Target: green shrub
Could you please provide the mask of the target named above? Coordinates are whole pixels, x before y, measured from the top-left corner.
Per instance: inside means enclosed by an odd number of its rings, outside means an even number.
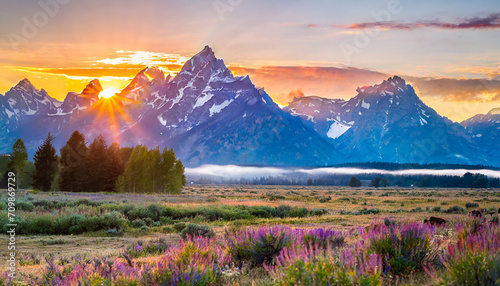
[[[478,208],[479,206],[479,204],[478,203],[474,203],[468,202],[469,203],[465,203],[467,204],[465,205],[467,209],[474,208]]]
[[[158,255],[162,254],[170,247],[170,243],[168,243],[166,239],[162,238],[157,239],[144,242],[143,241],[139,241],[128,246],[121,255],[124,256],[123,254],[126,254],[133,258],[144,257]]]
[[[457,260],[451,259],[448,263],[446,271],[441,276],[437,285],[475,285],[479,286],[488,285],[500,285],[500,254],[493,256],[479,252],[466,252],[462,258]]]
[[[177,223],[174,225],[174,229],[178,232],[180,232],[186,228],[186,224],[184,223]]]
[[[172,227],[168,226],[164,226],[162,229],[162,232],[167,233],[174,233],[175,231],[176,230]]]
[[[147,224],[143,221],[145,220],[139,219],[135,219],[135,220],[131,222],[131,226],[134,228],[139,228],[146,225]]]
[[[447,213],[464,213],[464,209],[462,207],[458,206],[453,206],[444,211]]]
[[[204,225],[191,224],[187,224],[185,228],[181,231],[181,236],[184,240],[188,237],[200,237],[198,236],[207,237],[213,237],[215,234],[213,230],[208,226]]]
[[[332,259],[322,257],[311,261],[304,261],[301,259],[297,259],[292,263],[286,266],[280,274],[275,280],[276,285],[284,286],[291,285],[335,285],[340,286],[363,285],[381,285],[382,280],[380,274],[376,273],[372,274],[364,274],[360,275],[355,272],[357,271],[349,271],[345,265],[341,265]]]
[[[6,211],[7,209],[7,204],[4,200],[0,200],[0,211]]]
[[[369,236],[369,240],[370,244],[368,248],[368,252],[380,254],[383,258],[384,269],[388,268],[393,275],[408,275],[415,271],[421,271],[425,260],[431,252],[430,234],[425,232],[425,226],[419,225],[415,225],[408,227],[401,227],[397,225],[393,225],[388,228],[389,232],[378,232]]]
[[[161,224],[165,225],[168,224],[166,225],[171,225],[175,223],[175,221],[168,217],[160,217],[160,220]]]
[[[33,204],[31,202],[27,201],[18,201],[16,204],[16,208],[17,210],[26,211],[31,211],[35,208]]]
[[[433,207],[432,211],[435,212],[441,212],[441,207],[437,206],[436,206],[434,207]]]

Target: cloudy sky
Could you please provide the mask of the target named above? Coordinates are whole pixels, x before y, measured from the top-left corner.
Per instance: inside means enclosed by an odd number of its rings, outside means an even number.
[[[363,1],[245,0],[134,1],[130,0],[32,0],[22,1],[0,0],[0,95],[4,93],[26,76],[38,88],[45,88],[51,96],[62,100],[68,91],[81,91],[92,78],[99,78],[104,88],[123,88],[130,78],[146,66],[157,65],[172,73],[177,72],[184,61],[202,49],[207,44],[213,48],[217,57],[223,59],[237,76],[249,74],[255,84],[263,87],[278,103],[286,104],[289,92],[299,90],[307,96],[314,95],[332,98],[349,98],[356,95],[356,87],[374,84],[392,75],[400,75],[413,84],[422,100],[443,115],[458,121],[500,106],[500,4],[499,0],[483,1],[367,0]]]

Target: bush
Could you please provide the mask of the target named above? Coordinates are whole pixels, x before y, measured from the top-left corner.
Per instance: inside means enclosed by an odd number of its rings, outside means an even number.
[[[131,226],[134,228],[139,228],[147,225],[146,224],[144,221],[145,220],[139,219],[135,219],[135,220],[131,222]]]
[[[144,242],[145,241],[139,241],[130,245],[122,252],[122,256],[126,254],[133,258],[144,257],[155,255],[160,255],[164,253],[171,245],[167,241],[167,240],[163,238],[152,240]]]
[[[33,204],[31,202],[27,201],[18,201],[16,204],[16,208],[17,210],[26,211],[31,211],[35,208]]]
[[[368,252],[380,254],[382,258],[384,269],[388,269],[393,275],[407,275],[423,269],[424,262],[428,257],[431,252],[431,246],[430,239],[436,230],[425,225],[415,223],[401,226],[397,225],[393,225],[389,227],[381,226],[376,229],[371,231],[367,234],[369,243]]]
[[[438,283],[442,285],[500,285],[500,234],[497,225],[489,225],[481,228],[474,233],[466,236],[459,236],[458,242],[448,247],[448,254],[445,258],[445,263],[446,271],[442,272]]]
[[[206,237],[210,238],[214,236],[215,236],[215,234],[213,230],[208,226],[204,225],[191,224],[187,224],[187,226],[181,231],[181,235],[182,239],[185,239],[189,237],[193,238],[194,237]]]
[[[184,223],[177,223],[174,225],[174,229],[178,232],[182,232],[181,231],[186,228],[186,224]]]
[[[432,211],[435,212],[441,212],[441,207],[437,206],[436,206],[434,207],[433,207]]]
[[[459,206],[453,206],[444,211],[447,213],[463,213],[465,212],[463,208]]]
[[[294,285],[337,285],[341,286],[360,285],[381,285],[381,278],[380,273],[364,273],[360,274],[355,271],[351,271],[348,267],[328,257],[326,258],[321,257],[313,260],[298,258],[284,268],[281,273],[274,273],[276,285],[281,285],[285,286]]]
[[[465,205],[467,209],[474,208],[478,208],[479,206],[479,204],[478,203],[474,203],[468,202],[469,203],[465,203],[467,204]]]
[[[248,263],[252,266],[261,266],[265,263],[271,263],[276,256],[280,253],[282,249],[290,245],[290,229],[285,227],[275,226],[273,227],[264,227],[257,230],[251,229],[246,229],[238,231],[235,233],[226,232],[225,237],[228,241],[228,254],[234,259],[232,260],[241,264]]]

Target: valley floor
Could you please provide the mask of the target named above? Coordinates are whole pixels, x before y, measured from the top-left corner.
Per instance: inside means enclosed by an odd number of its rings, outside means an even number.
[[[291,229],[323,229],[339,231],[345,234],[360,233],[368,226],[387,225],[388,221],[398,223],[422,222],[433,215],[447,220],[446,229],[458,233],[457,225],[472,221],[467,212],[474,209],[485,209],[483,223],[497,219],[500,206],[500,189],[441,189],[359,188],[315,186],[192,185],[185,187],[180,195],[143,194],[44,193],[32,191],[18,193],[17,202],[24,202],[15,215],[24,218],[16,239],[16,252],[20,263],[17,267],[18,280],[27,283],[40,283],[42,275],[47,275],[47,267],[52,263],[63,267],[98,257],[126,261],[124,254],[128,253],[136,265],[162,259],[162,249],[140,254],[137,246],[146,247],[148,241],[157,241],[160,248],[164,245],[178,245],[187,225],[192,224],[209,226],[214,232],[216,238],[225,237],[229,232],[237,234],[247,228],[279,225]],[[245,269],[232,265],[238,269],[236,279],[226,277],[211,284],[215,285],[222,283],[228,285],[265,285],[274,282],[277,276],[270,275],[264,268]],[[110,217],[119,222],[115,225],[108,225],[95,219],[90,227],[79,231],[74,228],[64,229],[54,223],[66,216],[99,217],[112,212],[119,218]],[[416,278],[417,284],[429,284],[435,280],[423,271],[418,271],[397,281],[411,281]],[[39,229],[29,223],[38,217],[46,217],[54,222],[46,225],[53,230]],[[8,251],[1,251],[0,268],[6,269]],[[385,284],[395,283],[395,278],[384,273],[381,281]],[[6,249],[9,237],[3,233],[0,237],[0,246]],[[163,215],[149,205],[158,205],[166,208]],[[279,216],[273,217],[262,212],[280,211]],[[2,192],[2,201],[6,198],[6,192]],[[63,234],[58,234],[56,229],[62,229]],[[5,217],[7,212],[2,211],[0,216]],[[354,238],[346,236],[347,243]],[[449,238],[451,244],[456,238]],[[57,206],[55,202],[64,202]]]

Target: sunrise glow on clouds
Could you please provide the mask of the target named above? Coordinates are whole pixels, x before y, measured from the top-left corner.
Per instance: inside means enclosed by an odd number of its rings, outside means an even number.
[[[8,35],[22,35],[25,18],[29,21],[41,10],[40,4],[14,1],[3,3],[0,12],[0,93],[3,94],[26,76],[38,88],[44,88],[53,97],[62,100],[68,91],[81,91],[90,80],[98,77],[105,88],[121,89],[145,66],[158,66],[167,73],[174,74],[179,71],[183,63],[209,43],[218,58],[222,58],[236,75],[249,75],[255,85],[263,87],[279,103],[286,104],[290,91],[299,89],[306,95],[314,95],[332,98],[349,98],[356,95],[356,87],[375,84],[395,74],[402,76],[415,87],[423,101],[444,115],[458,121],[500,106],[500,6],[497,1],[484,1],[477,3],[466,1],[399,1],[397,8],[398,13],[384,14],[393,1],[358,1],[354,3],[327,1],[318,1],[312,4],[308,1],[244,1],[225,11],[216,10],[212,1],[128,1],[126,6],[118,2],[92,0],[88,1],[68,1],[31,37],[14,48]],[[342,43],[353,46],[364,39],[363,45],[347,58],[341,47]]]

